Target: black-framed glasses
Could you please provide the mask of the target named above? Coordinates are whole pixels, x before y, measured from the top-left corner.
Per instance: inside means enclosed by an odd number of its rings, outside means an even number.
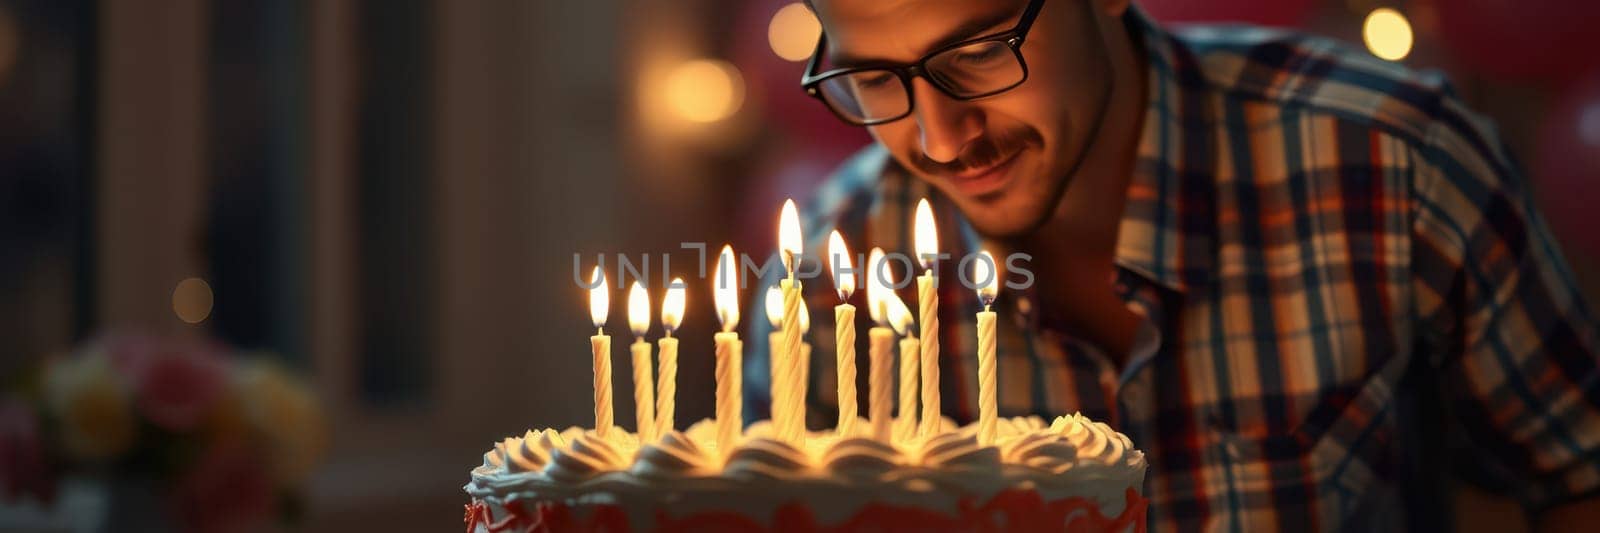
[[[821,37],[802,78],[802,85],[808,95],[819,99],[839,118],[852,125],[869,126],[895,121],[909,115],[913,108],[912,78],[920,76],[945,95],[957,100],[967,101],[995,95],[1019,86],[1027,79],[1028,69],[1020,49],[1035,18],[1042,7],[1044,0],[1031,0],[1014,29],[969,39],[936,49],[912,64],[877,63],[817,72],[826,50],[826,34]]]

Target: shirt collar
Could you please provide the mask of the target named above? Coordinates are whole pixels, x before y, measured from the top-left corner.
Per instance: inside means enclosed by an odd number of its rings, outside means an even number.
[[[1214,237],[1216,233],[1214,164],[1215,142],[1210,124],[1209,88],[1195,59],[1183,43],[1162,29],[1134,4],[1130,6],[1124,18],[1132,37],[1142,43],[1147,63],[1146,100],[1134,171],[1130,181],[1116,247],[1116,262],[1120,266],[1174,290],[1183,291],[1209,283],[1215,261]]]

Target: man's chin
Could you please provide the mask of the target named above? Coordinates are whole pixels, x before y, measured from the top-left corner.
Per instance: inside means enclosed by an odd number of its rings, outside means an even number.
[[[956,198],[956,204],[977,232],[987,238],[1000,239],[1009,239],[1025,236],[1039,226],[1047,212],[1014,189],[983,196]]]

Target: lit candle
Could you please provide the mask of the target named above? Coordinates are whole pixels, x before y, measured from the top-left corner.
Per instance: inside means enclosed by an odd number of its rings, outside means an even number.
[[[977,314],[979,393],[979,416],[978,435],[979,445],[992,446],[995,437],[997,416],[996,377],[996,315],[990,308],[996,298],[999,284],[993,257],[988,251],[980,251],[981,256],[974,264],[973,282],[978,284],[976,291],[984,309]]]
[[[876,325],[869,330],[869,421],[872,438],[881,442],[888,442],[891,438],[893,374],[892,361],[894,334],[887,321],[884,293],[888,291],[876,274],[881,263],[883,254],[881,249],[873,248],[866,264],[865,277],[869,315]]]
[[[797,389],[793,395],[795,403],[796,418],[793,422],[797,425],[799,434],[803,434],[805,427],[806,403],[808,398],[810,379],[812,345],[805,340],[809,332],[810,325],[809,310],[805,300],[801,297],[799,309],[800,338],[801,338],[798,362],[798,378],[795,383]]]
[[[789,380],[802,379],[802,350],[801,343],[802,331],[799,325],[802,285],[795,275],[802,252],[802,239],[797,210],[792,200],[786,200],[780,215],[779,241],[781,256],[788,275],[780,284],[783,295],[782,335],[784,352],[782,378]],[[786,409],[781,422],[775,421],[780,430],[780,440],[798,444],[803,428],[804,412],[804,401],[797,395],[803,391],[802,386],[784,387],[787,396],[784,401]]]
[[[736,331],[739,320],[737,266],[735,256],[730,246],[725,245],[718,259],[717,272],[713,295],[721,330],[714,335],[716,359],[715,366],[716,392],[716,441],[719,452],[725,456],[731,451],[741,432],[742,424],[742,344]]]
[[[939,362],[939,337],[937,278],[934,271],[937,249],[937,233],[931,209],[927,200],[922,198],[916,207],[914,226],[914,242],[919,261],[925,270],[924,274],[917,279],[919,303],[919,317],[922,343],[920,347],[921,362],[922,408],[919,434],[930,437],[938,430],[941,417]]]
[[[917,436],[918,392],[920,383],[918,379],[920,343],[913,329],[913,316],[906,304],[893,292],[886,296],[888,319],[897,334],[903,335],[899,343],[899,368],[900,372],[899,415],[897,423],[896,433],[902,441],[910,441]]]
[[[876,283],[882,283],[880,303],[885,320],[897,335],[902,335],[899,345],[899,411],[895,423],[894,436],[902,442],[908,441],[916,436],[917,429],[919,357],[920,344],[913,330],[913,315],[900,297],[890,288],[897,283],[885,264],[870,274]],[[882,265],[884,261],[882,250],[874,248],[868,264]]]
[[[781,373],[787,369],[783,332],[783,292],[778,286],[770,286],[764,294],[764,308],[772,330],[769,334],[769,365],[771,369],[770,400],[771,419],[775,436],[783,436],[779,422],[786,419],[788,394],[787,389],[793,385],[792,380],[785,378]]]
[[[595,433],[602,438],[606,437],[613,422],[612,392],[610,360],[610,337],[604,334],[603,329],[609,310],[609,297],[605,277],[598,265],[591,276],[591,281],[595,286],[590,289],[590,307],[592,322],[598,331],[591,339],[594,379]]]
[[[636,409],[636,430],[639,441],[643,443],[654,439],[654,429],[655,407],[653,373],[651,357],[652,347],[645,339],[649,326],[650,311],[648,294],[643,285],[636,281],[630,289],[628,297],[628,320],[635,339],[630,348],[632,358],[634,390]]]
[[[855,346],[856,338],[855,307],[848,302],[855,289],[855,276],[852,270],[849,252],[839,232],[836,230],[830,234],[829,247],[830,265],[841,303],[835,307],[835,333],[838,418],[836,430],[839,435],[851,435],[857,417]]]
[[[675,397],[677,368],[678,340],[672,336],[680,325],[685,306],[685,286],[682,278],[674,278],[668,287],[663,301],[661,318],[665,336],[658,341],[659,353],[658,395],[657,399],[655,428],[658,436],[675,429]]]

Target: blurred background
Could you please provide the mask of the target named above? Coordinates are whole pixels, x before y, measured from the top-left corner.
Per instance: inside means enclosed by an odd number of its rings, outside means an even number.
[[[591,424],[586,296],[572,285],[574,254],[614,253],[671,255],[674,271],[692,273],[699,256],[679,242],[732,243],[740,252],[770,253],[774,216],[784,197],[804,199],[834,164],[869,141],[864,131],[844,126],[800,92],[797,79],[819,31],[809,12],[792,0],[344,0],[97,2],[90,0],[0,0],[0,377],[3,428],[56,431],[19,400],[94,379],[96,369],[50,370],[68,353],[102,350],[116,366],[120,352],[201,353],[206,363],[179,376],[212,376],[251,392],[263,369],[294,386],[246,402],[264,429],[316,458],[305,474],[275,489],[296,494],[268,512],[292,517],[291,530],[457,530],[467,473],[493,441],[529,427]],[[1164,21],[1242,21],[1301,28],[1353,42],[1388,60],[1447,71],[1468,104],[1492,117],[1524,168],[1590,302],[1600,302],[1600,236],[1590,210],[1600,199],[1600,45],[1592,26],[1600,17],[1592,0],[1135,0]],[[130,476],[158,484],[184,472],[112,468],[88,467],[95,484],[60,483],[45,502],[0,503],[0,530],[31,531],[118,507],[114,501],[76,495]],[[690,290],[677,420],[697,420],[711,415],[710,291]],[[29,447],[15,438],[0,456],[15,473],[27,471]],[[610,330],[619,345],[628,340],[616,291]],[[632,421],[632,395],[617,394],[617,421]],[[231,469],[202,488],[236,491]],[[630,390],[626,360],[618,358],[617,390]],[[51,459],[49,465],[68,472],[83,462]],[[168,427],[156,416],[137,427]]]

